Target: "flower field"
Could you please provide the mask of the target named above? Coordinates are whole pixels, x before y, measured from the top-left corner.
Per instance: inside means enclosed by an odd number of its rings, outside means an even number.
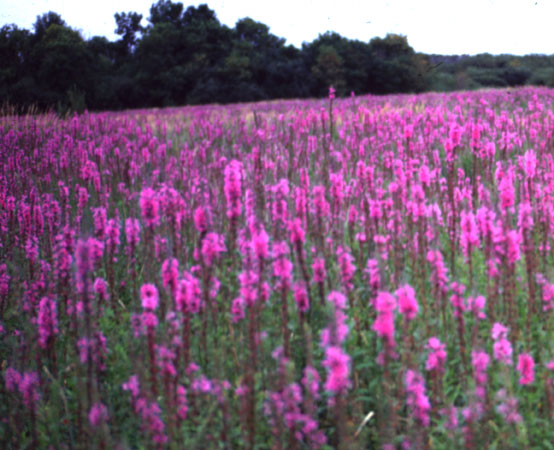
[[[335,98],[331,88],[329,99],[86,114],[61,120],[52,115],[0,117],[0,448],[119,449],[351,449],[554,448],[554,90],[528,88],[409,96]]]

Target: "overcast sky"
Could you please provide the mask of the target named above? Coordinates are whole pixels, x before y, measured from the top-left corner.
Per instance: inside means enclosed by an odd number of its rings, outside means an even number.
[[[250,17],[269,26],[272,33],[286,39],[288,43],[300,47],[303,42],[310,42],[320,34],[329,31],[335,31],[343,36],[367,42],[374,36],[384,37],[388,32],[406,35],[411,46],[417,51],[425,53],[454,54],[501,53],[522,54],[537,53],[554,54],[554,0],[268,0],[212,0],[207,1],[184,3],[185,7],[206,3],[213,9],[221,22],[231,27],[241,18]],[[153,0],[0,0],[0,25],[14,23],[23,28],[31,29],[37,15],[50,11],[58,12],[70,26],[80,30],[85,38],[101,34],[111,40],[116,40],[114,13],[132,11],[143,14],[145,25]]]

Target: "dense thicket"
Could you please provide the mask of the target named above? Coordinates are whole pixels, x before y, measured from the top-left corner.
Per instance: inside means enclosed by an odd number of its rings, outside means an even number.
[[[38,16],[32,32],[10,24],[0,28],[0,99],[11,104],[26,107],[33,104],[41,108],[55,107],[59,111],[89,109],[95,110],[166,106],[217,102],[221,103],[279,98],[301,98],[324,96],[330,84],[335,86],[338,95],[374,93],[378,94],[469,89],[489,86],[554,85],[554,56],[534,55],[519,57],[508,55],[447,56],[416,53],[405,37],[391,34],[365,42],[345,38],[336,33],[326,32],[310,43],[304,43],[301,49],[285,44],[285,39],[273,35],[265,24],[246,18],[239,20],[233,29],[221,24],[213,11],[206,5],[184,8],[183,4],[160,0],[151,7],[147,26],[142,26],[142,15],[132,12],[115,14],[116,32],[120,37],[115,43],[98,36],[86,40],[57,14],[52,12]]]

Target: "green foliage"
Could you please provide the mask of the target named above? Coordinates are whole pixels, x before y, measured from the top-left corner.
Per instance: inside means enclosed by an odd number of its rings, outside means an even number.
[[[117,109],[208,103],[222,103],[282,98],[325,97],[331,84],[339,95],[409,93],[490,87],[522,86],[526,84],[554,86],[554,57],[541,55],[514,56],[489,54],[453,56],[418,54],[409,44],[406,36],[394,34],[373,38],[368,42],[347,39],[334,32],[326,32],[300,49],[285,44],[285,39],[273,35],[267,25],[247,17],[240,19],[232,29],[220,23],[214,11],[205,4],[185,8],[182,3],[165,0],[159,0],[151,6],[147,26],[143,22],[143,16],[135,12],[119,12],[114,15],[116,33],[120,38],[115,42],[96,36],[86,40],[53,11],[38,16],[32,31],[5,24],[0,30],[0,101],[27,107],[34,104],[43,109],[54,106],[63,111],[83,109],[75,106],[75,96],[68,95],[69,91],[83,93],[88,108],[94,110]]]

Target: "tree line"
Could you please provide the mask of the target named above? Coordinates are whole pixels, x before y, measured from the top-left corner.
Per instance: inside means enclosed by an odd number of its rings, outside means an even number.
[[[21,107],[55,108],[60,112],[71,110],[109,110],[207,103],[223,103],[282,98],[322,97],[333,84],[338,95],[404,93],[513,86],[529,84],[554,86],[554,56],[534,55],[519,57],[508,55],[446,56],[417,53],[409,44],[405,36],[390,34],[383,38],[376,37],[367,42],[349,39],[330,31],[299,48],[286,44],[284,39],[270,33],[269,27],[250,18],[242,18],[231,28],[219,22],[214,11],[206,5],[186,7],[170,0],[160,0],[151,6],[146,26],[142,25],[142,15],[135,12],[115,13],[116,42],[97,36],[85,39],[56,13],[48,12],[37,18],[32,31],[7,24],[0,29],[0,98],[2,102]]]

